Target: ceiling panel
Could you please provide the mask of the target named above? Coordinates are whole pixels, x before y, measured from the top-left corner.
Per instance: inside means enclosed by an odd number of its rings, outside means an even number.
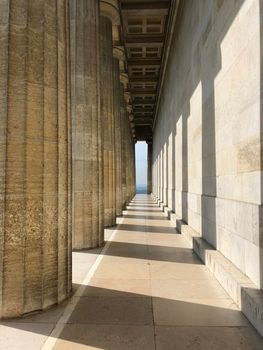
[[[146,140],[152,137],[153,116],[157,93],[165,36],[170,3],[170,0],[146,0],[142,1],[138,0],[121,0],[121,10],[123,26],[123,34],[127,57],[127,66],[129,78],[129,84],[127,88],[131,92],[132,111],[134,119],[137,140]]]

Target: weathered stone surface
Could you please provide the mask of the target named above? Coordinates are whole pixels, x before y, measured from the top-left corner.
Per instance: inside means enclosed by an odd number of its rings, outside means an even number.
[[[113,110],[113,54],[112,31],[112,23],[110,19],[100,15],[100,60],[101,78],[100,82],[101,102],[101,110],[103,130],[103,142],[104,156],[103,154],[104,166],[104,223],[105,227],[114,226],[116,222],[116,212],[115,189],[115,145],[114,141],[115,131],[115,124]]]
[[[121,152],[122,172],[122,209],[126,209],[126,190],[127,192],[126,185],[126,181],[127,183],[126,176],[126,150],[125,152],[126,144],[126,132],[125,134],[126,126],[126,122],[127,116],[126,105],[124,97],[124,87],[122,83],[121,82],[120,91],[120,102],[121,110],[120,108],[121,118]]]
[[[0,93],[1,97],[0,110],[1,137],[0,158],[1,177],[0,194],[0,267],[0,316],[4,318],[18,316],[34,311],[44,309],[65,299],[71,293],[71,127],[69,105],[69,75],[68,10],[67,1],[55,1],[42,0],[37,2],[17,1],[6,1],[1,4],[0,19],[1,43],[0,66]]]
[[[100,68],[99,45],[99,6],[98,2],[94,0],[86,2],[78,0],[70,1],[71,7],[70,11],[71,27],[71,94],[72,102],[73,170],[73,248],[77,249],[92,248],[102,245],[104,241],[103,188],[103,164],[102,153],[103,149],[102,128],[102,120],[100,110],[99,89],[100,91]]]
[[[121,132],[121,105],[120,107],[121,100],[120,93],[121,95],[120,84],[120,78],[119,59],[114,56],[113,63],[113,88],[114,94],[113,98],[114,102],[114,116],[115,130],[114,134],[115,152],[115,187],[116,209],[116,215],[121,217],[122,213],[122,162],[121,155],[122,151]]]

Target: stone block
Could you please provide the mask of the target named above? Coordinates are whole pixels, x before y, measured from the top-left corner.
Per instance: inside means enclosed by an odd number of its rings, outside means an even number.
[[[263,326],[262,322],[263,314],[263,292],[244,274],[229,260],[211,246],[193,230],[186,224],[180,223],[177,227],[191,245],[196,253],[210,270],[230,296],[239,307],[240,309],[261,335],[263,337]],[[173,221],[176,219],[173,216]]]

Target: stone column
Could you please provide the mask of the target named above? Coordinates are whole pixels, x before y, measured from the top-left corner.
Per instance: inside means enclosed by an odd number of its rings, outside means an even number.
[[[119,12],[117,0],[100,0],[100,54],[101,82],[100,86],[101,96],[101,110],[103,129],[104,155],[104,215],[105,220],[104,223],[105,227],[114,226],[116,223],[116,205],[115,170],[115,123],[113,109],[113,52],[112,25],[119,24]]]
[[[115,171],[116,187],[115,185],[116,191],[116,215],[121,217],[122,213],[122,161],[121,156],[122,152],[121,147],[122,147],[121,136],[121,101],[120,72],[119,61],[124,59],[124,52],[123,48],[119,47],[114,47],[113,52],[114,57],[113,62],[113,81],[114,89],[113,87],[114,97],[114,111],[115,133],[115,165],[116,173]]]
[[[102,124],[100,111],[99,90],[100,90],[99,81],[99,5],[97,0],[82,1],[80,0],[71,0],[70,4],[71,34],[71,77],[72,117],[73,121],[72,125],[73,147],[73,248],[78,249],[91,248],[99,246],[104,242],[103,202],[102,140]]]
[[[126,189],[127,187],[126,196],[126,202],[129,203],[133,197],[134,195],[134,178],[135,180],[134,171],[134,144],[133,137],[131,129],[129,117],[126,120],[126,146],[127,144],[126,151],[126,157],[127,161],[126,166]]]
[[[151,194],[152,192],[152,141],[147,141],[148,148],[147,157],[147,194]]]
[[[68,28],[68,4],[67,0],[53,1],[41,0],[36,2],[7,0],[1,3],[0,17],[1,39],[0,68],[1,66],[0,84],[0,217],[0,317],[5,318],[19,316],[33,311],[45,309],[67,298],[71,291],[71,169],[71,126],[69,109]]]
[[[123,84],[121,84],[120,95],[120,100],[121,110],[120,108],[121,114],[121,146],[122,144],[121,151],[122,172],[122,210],[126,209],[126,146],[127,148],[126,139],[126,103],[124,97],[124,88]]]
[[[137,142],[133,140],[132,161],[132,199],[136,194],[136,170],[135,153],[135,142]]]
[[[131,162],[130,159],[130,144],[129,121],[128,116],[126,111],[126,123],[125,127],[126,131],[125,140],[126,146],[125,151],[126,149],[126,203],[129,203],[130,201],[130,174],[131,176],[130,169]]]

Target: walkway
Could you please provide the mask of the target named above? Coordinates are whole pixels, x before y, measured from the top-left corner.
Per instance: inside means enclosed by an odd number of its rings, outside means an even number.
[[[112,241],[101,260],[87,286],[82,286],[77,294],[76,307],[68,308],[65,324],[61,320],[60,325],[62,331],[54,347],[47,344],[45,349],[68,350],[100,349],[105,350],[209,350],[220,349],[229,350],[263,350],[263,341],[235,305],[212,275],[192,251],[182,236],[178,234],[150,197],[145,195],[137,195],[122,219]]]

